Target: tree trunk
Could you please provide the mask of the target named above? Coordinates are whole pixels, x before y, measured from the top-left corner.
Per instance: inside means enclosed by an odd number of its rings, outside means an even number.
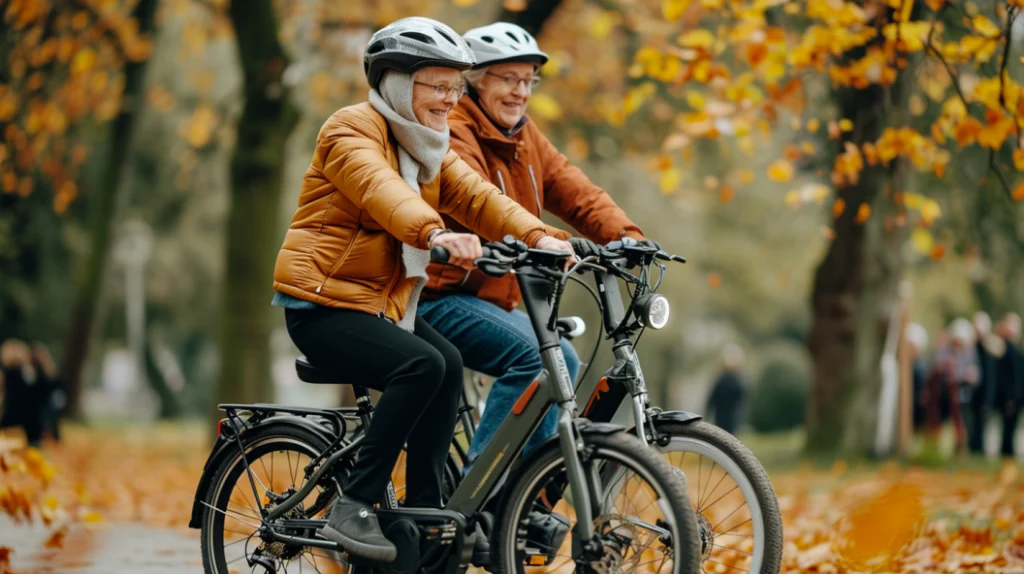
[[[111,248],[111,235],[122,193],[121,184],[129,156],[138,111],[142,109],[144,81],[147,59],[136,62],[127,62],[124,69],[125,83],[121,109],[114,120],[108,141],[109,150],[103,156],[106,162],[101,172],[99,184],[91,195],[90,251],[77,295],[65,342],[62,377],[68,386],[68,401],[65,408],[66,416],[79,419],[84,370],[94,332],[98,306],[103,290],[103,281]],[[138,23],[140,34],[149,35],[155,30],[155,15],[160,0],[140,0],[131,17]]]
[[[867,454],[874,444],[881,379],[880,362],[892,306],[896,303],[902,270],[900,251],[906,231],[893,223],[892,215],[897,208],[892,195],[903,191],[907,180],[903,160],[895,158],[888,167],[866,165],[857,183],[840,191],[846,206],[841,216],[834,221],[834,238],[825,257],[815,272],[812,295],[813,319],[807,342],[813,362],[813,382],[808,403],[806,450],[811,453],[835,454],[841,451],[851,454]],[[851,119],[856,127],[851,140],[856,145],[876,141],[887,125],[900,123],[895,113],[904,108],[905,91],[899,87],[911,74],[905,69],[890,89],[874,86],[862,90],[837,88],[833,93],[842,117]],[[871,207],[871,217],[863,223],[857,223],[857,214],[862,203]]]
[[[229,9],[243,69],[245,106],[238,124],[237,145],[231,161],[231,201],[226,229],[225,276],[223,283],[220,340],[220,373],[216,402],[259,402],[273,399],[273,391],[270,373],[271,293],[269,287],[279,238],[274,231],[281,192],[286,142],[299,116],[290,102],[281,78],[288,62],[280,42],[271,0],[234,0]]]

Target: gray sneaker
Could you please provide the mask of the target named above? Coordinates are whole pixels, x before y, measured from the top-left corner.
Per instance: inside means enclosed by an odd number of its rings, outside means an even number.
[[[387,563],[393,562],[397,556],[397,549],[383,534],[372,506],[343,495],[331,509],[327,525],[322,528],[320,532],[324,537],[337,543],[350,554],[371,560]]]

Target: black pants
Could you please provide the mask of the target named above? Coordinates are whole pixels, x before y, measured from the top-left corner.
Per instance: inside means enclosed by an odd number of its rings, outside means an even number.
[[[353,469],[343,485],[346,494],[367,503],[380,502],[402,447],[407,444],[406,506],[441,507],[441,483],[444,466],[453,436],[463,374],[461,357],[458,351],[420,318],[416,317],[414,333],[409,333],[384,319],[362,312],[319,307],[311,310],[286,309],[286,322],[291,339],[311,363],[321,368],[333,370],[352,383],[382,392]]]

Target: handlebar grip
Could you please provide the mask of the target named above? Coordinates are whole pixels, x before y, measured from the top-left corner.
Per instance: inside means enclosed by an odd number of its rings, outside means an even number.
[[[503,277],[509,271],[505,267],[493,261],[487,261],[477,260],[477,268],[486,275],[494,277]]]
[[[430,251],[430,257],[431,261],[443,263],[447,263],[450,258],[450,252],[445,248],[441,246],[433,246]]]

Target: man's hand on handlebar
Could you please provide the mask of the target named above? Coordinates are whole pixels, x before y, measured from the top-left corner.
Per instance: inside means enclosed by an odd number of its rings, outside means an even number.
[[[430,245],[432,247],[441,247],[447,250],[449,254],[447,263],[467,269],[473,269],[475,260],[483,256],[482,246],[477,236],[472,234],[458,233],[441,233],[436,235]]]
[[[573,237],[568,240],[572,246],[575,254],[582,259],[590,256],[599,255],[600,246],[588,239],[580,237]]]
[[[551,236],[544,236],[536,243],[535,248],[543,250],[557,252],[562,252],[572,254],[566,260],[566,270],[570,266],[576,263],[577,259],[573,246],[569,241],[562,240]]]

